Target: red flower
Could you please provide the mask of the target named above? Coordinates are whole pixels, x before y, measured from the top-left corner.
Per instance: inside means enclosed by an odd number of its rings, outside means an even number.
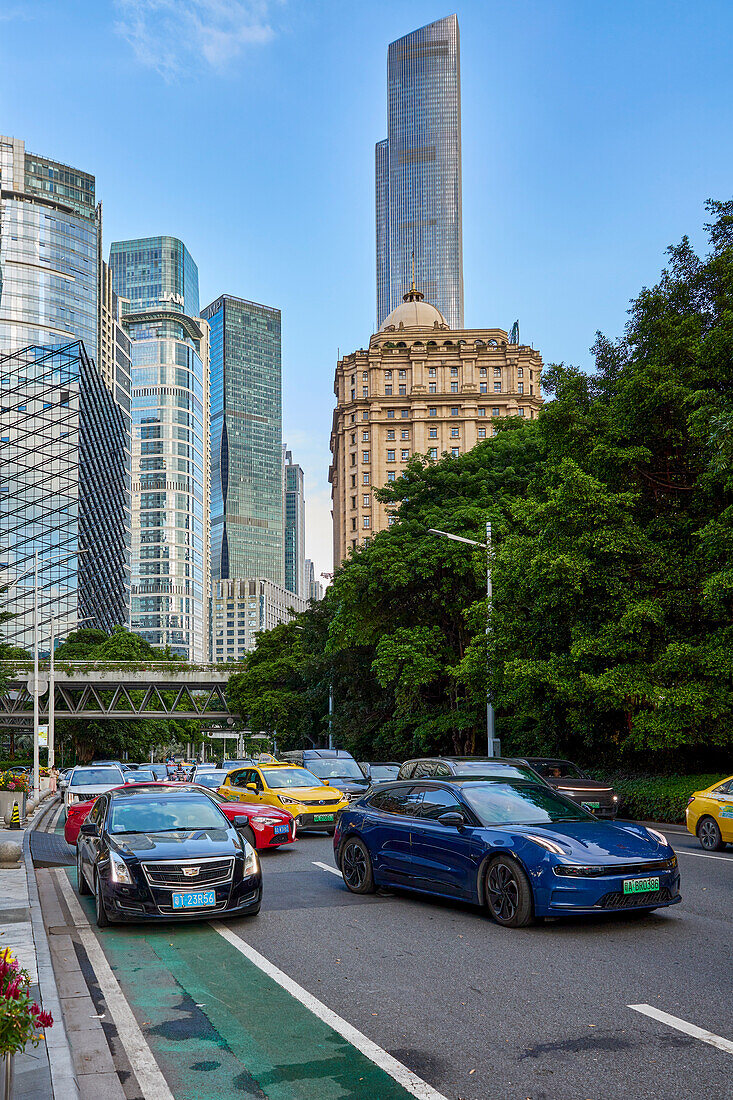
[[[43,1010],[39,1012],[38,1018],[40,1025],[44,1028],[50,1028],[53,1024],[53,1017],[51,1013],[47,1011]]]

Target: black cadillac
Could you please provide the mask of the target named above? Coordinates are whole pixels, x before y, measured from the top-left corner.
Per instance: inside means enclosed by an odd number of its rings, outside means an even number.
[[[233,915],[252,915],[260,911],[262,882],[257,853],[234,827],[247,824],[247,819],[229,821],[214,802],[204,793],[133,788],[132,792],[121,789],[110,791],[99,797],[87,819],[82,823],[77,843],[77,876],[79,894],[94,894],[97,926],[102,927],[117,921],[201,919]]]

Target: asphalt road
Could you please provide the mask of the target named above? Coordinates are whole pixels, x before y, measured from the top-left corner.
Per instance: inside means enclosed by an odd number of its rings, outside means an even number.
[[[733,852],[706,857],[691,836],[669,833],[681,863],[683,903],[643,918],[631,915],[553,920],[522,931],[501,929],[475,908],[402,894],[350,895],[334,869],[331,838],[302,835],[294,847],[263,854],[264,900],[259,917],[226,922],[226,928],[450,1100],[643,1100],[681,1100],[730,1096],[733,1073],[733,1046],[724,1051],[627,1006],[645,1004],[733,1041],[732,951]],[[216,1021],[207,1006],[227,1000],[219,975],[226,969],[236,987],[239,958],[207,925],[190,926],[185,936],[152,935],[115,927],[98,937],[177,1099],[190,1093],[176,1078],[174,1054],[192,1056],[215,1043],[240,1057],[237,1034]],[[156,1047],[153,1040],[165,1023],[156,1023],[156,1012],[167,1012],[163,997],[139,991],[128,970],[147,953],[146,967],[158,967],[161,990],[169,971],[194,1005],[183,1046]],[[370,1094],[359,1062],[354,1077],[343,1076],[332,1095],[387,1097],[390,1089],[372,1083]],[[277,1068],[264,1080],[249,1061],[246,1095],[274,1097]],[[322,1097],[323,1085],[314,1069],[313,1087],[296,1095]],[[293,1032],[307,1046],[309,1023],[301,1021]],[[248,974],[242,971],[238,1003],[248,997]],[[274,1006],[271,991],[253,990],[263,1005]],[[195,956],[199,963],[194,979],[183,962]],[[196,1095],[236,1095],[223,1089]]]

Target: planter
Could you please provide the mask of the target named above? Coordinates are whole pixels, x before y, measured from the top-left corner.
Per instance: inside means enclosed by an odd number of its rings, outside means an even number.
[[[12,1100],[13,1094],[14,1066],[14,1054],[4,1054],[0,1065],[2,1072],[0,1078],[0,1100]]]
[[[39,780],[40,788],[40,792],[45,793],[50,792],[51,788],[52,781],[50,776],[48,777],[41,776]]]

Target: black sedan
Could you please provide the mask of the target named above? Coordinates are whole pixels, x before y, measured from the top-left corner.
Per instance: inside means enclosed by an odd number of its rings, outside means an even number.
[[[262,879],[256,851],[238,834],[236,826],[247,825],[246,817],[231,822],[205,793],[134,789],[109,791],[98,798],[87,820],[82,824],[77,843],[77,874],[79,894],[95,896],[96,923],[100,928],[117,921],[134,920],[206,919],[214,916],[253,915],[261,909]]]

